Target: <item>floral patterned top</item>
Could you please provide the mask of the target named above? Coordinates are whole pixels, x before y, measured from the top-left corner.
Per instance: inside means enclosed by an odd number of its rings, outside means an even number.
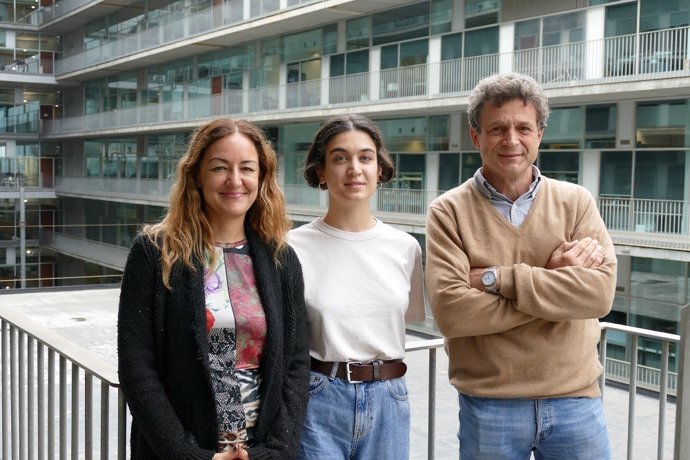
[[[215,396],[219,430],[225,440],[230,435],[234,442],[246,442],[252,438],[251,431],[258,417],[260,402],[259,392],[260,378],[259,365],[266,335],[266,319],[256,284],[252,262],[247,243],[234,247],[216,246],[217,260],[215,266],[205,268],[205,295],[211,381]]]

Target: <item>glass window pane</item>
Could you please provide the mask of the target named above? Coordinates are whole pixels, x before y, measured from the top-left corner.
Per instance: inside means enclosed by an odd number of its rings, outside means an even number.
[[[291,62],[310,58],[315,55],[319,55],[322,51],[322,28],[312,30],[300,33],[285,36],[283,40],[283,52],[284,62]]]
[[[464,56],[468,57],[485,55],[498,53],[498,33],[499,29],[495,27],[467,32],[464,43]]]
[[[341,76],[345,74],[345,58],[344,54],[334,55],[330,56],[330,68],[329,72],[330,76]]]
[[[543,35],[542,46],[551,46],[570,43],[580,42],[584,40],[584,33],[585,15],[581,12],[545,17],[543,21]]]
[[[449,147],[449,116],[444,115],[442,116],[437,116],[429,117],[428,122],[428,149],[434,151],[447,151]]]
[[[544,130],[544,134],[542,140],[541,149],[573,149],[580,148],[582,133],[582,107],[574,107],[572,108],[557,108],[552,110],[548,120],[548,127]]]
[[[614,148],[616,139],[616,125],[617,109],[616,105],[608,105],[606,106],[589,106],[586,108],[585,125],[585,148]]]
[[[400,67],[415,65],[420,64],[424,64],[427,62],[428,52],[428,40],[427,39],[410,42],[405,42],[400,44]]]
[[[440,155],[438,177],[438,187],[439,191],[444,191],[449,190],[459,185],[460,177],[460,154],[456,153],[444,153]]]
[[[380,120],[378,124],[389,151],[394,152],[422,152],[426,150],[426,135],[427,121],[426,117],[419,117],[415,118]]]
[[[573,183],[579,183],[580,159],[580,152],[541,152],[538,158],[538,167],[543,175],[555,179]]]
[[[686,296],[684,291],[686,263],[673,260],[631,257],[631,296],[640,298],[672,303],[682,305]],[[652,317],[657,316],[650,313]]]
[[[455,33],[457,34],[443,35],[441,43],[441,59],[442,61],[458,59],[462,57],[462,33]]]
[[[618,196],[631,197],[632,172],[632,152],[618,151],[601,152],[599,192],[601,196]]]
[[[501,4],[501,0],[466,0],[465,7],[465,27],[470,28],[497,23],[498,21]]]
[[[605,28],[605,37],[611,37],[632,34],[636,32],[637,28],[636,24],[637,18],[637,3],[632,3],[630,4],[620,5],[608,7],[606,9]]]
[[[393,45],[385,46],[381,48],[381,69],[389,69],[398,67],[398,45]]]
[[[635,155],[635,163],[634,198],[672,200],[684,200],[686,184],[687,178],[686,162],[689,155],[683,151],[637,151]]]
[[[461,183],[473,177],[476,172],[481,166],[481,156],[479,152],[468,152],[462,154],[462,165],[461,176],[460,181]]]
[[[323,27],[323,46],[322,53],[323,55],[332,54],[337,52],[337,24],[331,24]]]
[[[379,45],[428,36],[429,28],[429,2],[424,2],[378,13],[372,15],[373,45]]]
[[[425,169],[426,163],[425,158],[426,154],[402,154],[398,156],[398,162],[394,186],[403,189],[424,190],[425,186]]]
[[[645,32],[664,29],[687,26],[690,22],[690,0],[645,0],[640,2],[640,32]]]
[[[371,27],[371,16],[366,16],[356,19],[348,20],[346,24],[346,30],[347,50],[350,50],[368,47],[370,45]]]
[[[639,103],[636,112],[636,123],[637,127],[636,140],[638,147],[681,147],[690,146],[687,124],[690,123],[687,100],[661,103]]]
[[[431,10],[431,27],[430,34],[438,34],[451,31],[453,9],[452,8],[453,3],[452,0],[431,0],[430,6]]]
[[[352,52],[347,54],[347,62],[346,67],[348,75],[357,73],[368,72],[369,70],[369,50],[363,50],[361,51]]]
[[[540,46],[540,31],[539,33],[540,22],[537,18],[532,20],[523,21],[515,23],[515,29],[514,50],[520,50],[536,48]]]

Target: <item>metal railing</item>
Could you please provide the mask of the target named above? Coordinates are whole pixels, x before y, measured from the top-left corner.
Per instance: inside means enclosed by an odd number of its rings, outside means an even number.
[[[0,304],[1,359],[2,451],[2,458],[37,458],[108,459],[112,452],[122,459],[127,455],[127,436],[128,412],[119,385],[115,366],[49,329]],[[657,450],[659,460],[664,458],[664,436],[666,429],[665,411],[669,385],[669,345],[682,344],[681,360],[688,353],[682,353],[689,345],[680,336],[609,323],[601,323],[601,361],[605,355],[610,331],[627,334],[630,341],[630,350],[637,350],[639,338],[658,341],[661,347],[662,363],[658,374],[659,410]],[[436,351],[443,346],[443,338],[407,342],[406,353],[428,351],[428,396],[427,459],[435,458],[436,369]],[[628,442],[627,457],[633,459],[635,434],[634,427],[637,390],[643,387],[645,373],[637,372],[626,382],[629,389]],[[683,442],[680,431],[687,421],[688,404],[682,401],[682,390],[677,395],[678,418],[680,422],[676,424],[676,446]],[[602,390],[607,379],[621,382],[620,375],[613,376],[610,371],[616,368],[606,365],[606,371],[601,377]],[[637,353],[630,353],[630,367],[638,367]],[[680,381],[688,392],[688,377],[683,375],[681,366]],[[676,455],[677,460],[689,458],[682,452]],[[684,322],[688,322],[688,306],[683,313]]]
[[[656,382],[648,382],[638,380],[650,375],[640,371],[638,363],[639,343],[640,338],[657,342],[660,346],[661,352],[661,364],[658,375],[658,392],[659,408],[657,442],[657,460],[663,460],[665,448],[664,434],[666,430],[666,409],[669,392],[669,380],[670,344],[679,344],[682,336],[611,323],[602,323],[599,354],[601,363],[604,370],[600,378],[600,386],[604,394],[605,380],[610,379],[620,382],[627,382],[628,394],[627,460],[632,460],[634,456],[635,422],[636,396],[639,388],[652,388]],[[628,338],[628,353],[630,361],[627,367],[627,375],[610,375],[609,372],[615,368],[608,366],[606,355],[610,330],[625,334]],[[681,395],[678,393],[677,400],[681,406]],[[639,372],[630,372],[629,369],[637,369]],[[678,427],[676,427],[676,441],[678,438]]]
[[[250,2],[243,0],[230,0],[221,4],[190,13],[185,14],[181,17],[171,15],[172,20],[162,16],[161,23],[155,23],[147,20],[142,16],[136,32],[127,35],[123,37],[63,58],[56,61],[55,71],[56,75],[64,74],[140,52],[205,34],[223,28],[249,20],[272,14],[281,13],[306,3],[310,3],[315,0],[304,0],[281,10],[278,0],[258,0]],[[49,20],[53,18],[45,9],[36,13],[42,15]],[[249,4],[250,8],[244,9],[245,4]],[[57,12],[58,8],[53,9]]]
[[[515,70],[531,75],[546,87],[557,87],[612,82],[622,82],[645,78],[661,78],[666,76],[689,75],[687,28],[682,28],[547,47],[451,60],[299,82],[228,91],[220,95],[192,96],[181,101],[155,104],[54,120],[44,120],[43,133],[57,135],[96,130],[135,127],[217,116],[221,114],[234,115],[313,107],[319,107],[358,102],[381,103],[404,98],[446,97],[450,94],[467,93],[481,78],[499,71]],[[115,42],[126,49],[125,54],[135,53],[147,47],[158,46],[158,41],[150,45],[132,41]],[[88,53],[103,54],[102,60],[113,56],[113,52],[97,49]],[[634,66],[627,63],[631,52],[636,52]],[[88,66],[85,61],[72,66],[79,69]],[[83,53],[66,59],[87,59]],[[639,65],[641,56],[646,56],[645,64]],[[58,60],[55,65],[67,66]]]
[[[600,196],[597,200],[601,215],[609,230],[633,231],[640,233],[648,232],[681,235],[689,235],[689,219],[690,203],[686,201],[672,200],[639,199],[628,197],[614,197]]]
[[[108,459],[111,452],[116,452],[118,459],[125,459],[127,412],[123,394],[120,390],[115,366],[49,329],[0,304],[1,358],[0,400],[2,407],[2,459],[55,459],[91,459],[95,458]]]

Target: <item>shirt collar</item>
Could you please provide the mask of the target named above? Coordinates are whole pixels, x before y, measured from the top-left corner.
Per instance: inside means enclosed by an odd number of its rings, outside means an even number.
[[[474,179],[477,190],[489,199],[495,199],[512,202],[509,199],[495,189],[485,178],[482,173],[482,169],[481,167],[475,172]],[[532,198],[536,195],[540,183],[542,179],[540,171],[535,165],[532,165],[532,170],[533,180],[527,192],[517,199],[519,199],[523,197]]]

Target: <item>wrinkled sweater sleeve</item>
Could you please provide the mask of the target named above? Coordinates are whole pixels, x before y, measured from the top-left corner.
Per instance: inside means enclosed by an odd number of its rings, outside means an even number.
[[[514,301],[501,296],[492,295],[476,289],[471,288],[469,275],[470,269],[470,262],[459,231],[462,222],[456,212],[448,203],[457,197],[450,195],[445,195],[432,202],[427,213],[427,236],[426,240],[427,254],[426,280],[427,292],[435,320],[444,337],[453,338],[492,334],[502,332],[532,321],[535,318],[527,313],[516,310]]]
[[[157,369],[157,359],[153,334],[155,309],[160,305],[162,288],[160,279],[159,254],[147,237],[139,235],[135,240],[131,248],[124,271],[119,302],[117,339],[118,347],[118,369],[120,384],[136,424],[158,457],[168,459],[212,459],[214,452],[197,446],[193,436],[183,428],[167,396]]]

